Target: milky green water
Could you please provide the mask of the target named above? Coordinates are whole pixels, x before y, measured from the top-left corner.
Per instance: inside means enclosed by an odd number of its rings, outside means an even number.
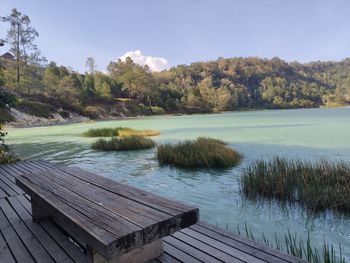
[[[315,159],[321,158],[350,160],[350,108],[339,108],[335,109],[312,109],[239,112],[205,115],[152,117],[128,120],[109,121],[58,126],[9,130],[8,142],[13,145],[14,149],[21,158],[43,159],[61,164],[74,165],[111,178],[117,181],[135,186],[160,195],[192,204],[200,208],[201,219],[224,228],[235,230],[238,224],[243,229],[245,222],[258,234],[263,232],[270,238],[290,230],[306,238],[308,231],[315,244],[321,244],[325,238],[335,244],[341,243],[346,256],[350,258],[350,217],[327,213],[319,215],[312,215],[296,206],[281,207],[278,203],[264,201],[256,203],[245,200],[239,192],[239,179],[242,168],[257,158],[267,158],[277,154],[288,158]],[[190,171],[167,167],[159,167],[155,158],[155,149],[149,150],[111,153],[90,150],[90,144],[94,139],[81,137],[81,133],[90,128],[123,126],[139,129],[157,129],[162,134],[154,139],[159,143],[172,142],[204,136],[215,137],[224,140],[244,155],[244,159],[240,166],[226,170],[204,170]]]

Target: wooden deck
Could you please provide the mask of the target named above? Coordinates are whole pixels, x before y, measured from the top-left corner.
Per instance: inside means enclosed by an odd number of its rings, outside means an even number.
[[[51,262],[86,262],[86,255],[85,244],[79,244],[53,222],[49,221],[37,223],[32,222],[30,198],[15,184],[15,176],[19,174],[30,173],[29,166],[34,166],[38,169],[60,169],[55,165],[42,161],[26,161],[15,164],[7,165],[0,165],[0,262],[8,263],[15,262],[40,262],[44,263]],[[233,262],[260,263],[269,262],[273,263],[282,262],[294,263],[299,262],[306,262],[297,258],[286,255],[276,250],[258,244],[252,241],[221,230],[216,227],[204,223],[200,223],[182,230],[169,237],[163,238],[164,254],[151,262],[182,262],[186,263],[209,262]]]

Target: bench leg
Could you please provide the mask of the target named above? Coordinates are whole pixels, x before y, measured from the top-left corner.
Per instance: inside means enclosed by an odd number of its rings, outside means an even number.
[[[93,248],[88,247],[87,252],[88,259],[87,262],[90,263],[145,263],[158,257],[163,253],[163,245],[162,238],[151,243],[122,255],[123,256],[118,256],[110,260],[107,260],[102,256],[92,249]]]
[[[42,206],[38,204],[38,202],[34,200],[36,199],[31,198],[32,213],[32,217],[34,222],[39,222],[47,220],[51,217],[50,216]]]

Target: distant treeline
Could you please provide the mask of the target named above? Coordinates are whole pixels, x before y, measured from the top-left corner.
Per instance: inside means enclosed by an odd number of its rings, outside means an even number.
[[[219,59],[215,61],[194,63],[188,66],[180,65],[169,70],[157,73],[149,70],[147,66],[141,66],[128,59],[124,61],[111,62],[108,68],[108,73],[99,72],[94,70],[81,74],[63,66],[58,66],[53,62],[46,65],[27,64],[22,66],[21,75],[19,85],[16,84],[16,61],[2,60],[1,67],[0,82],[6,90],[24,98],[28,101],[38,101],[58,109],[62,108],[94,117],[94,115],[114,113],[118,116],[118,111],[127,114],[151,114],[185,112],[214,112],[232,110],[256,108],[298,108],[340,105],[350,103],[350,58],[340,62],[316,62],[308,64],[289,63],[277,58],[272,59],[246,58],[235,58],[231,59]]]
[[[40,54],[38,47],[33,44],[33,40],[38,36],[38,32],[30,26],[30,21],[28,17],[14,9],[11,15],[2,19],[10,24],[7,41],[11,46],[12,57],[0,58],[0,86],[23,99],[16,105],[22,110],[39,114],[60,111],[64,115],[68,115],[63,111],[72,111],[95,118],[104,115],[123,115],[177,113],[214,112],[232,110],[259,108],[297,108],[344,105],[350,103],[350,58],[339,62],[316,62],[305,64],[294,62],[288,63],[278,58],[262,59],[254,57],[225,59],[221,58],[214,61],[192,63],[191,65],[180,65],[162,72],[151,72],[147,66],[138,65],[128,58],[124,61],[118,60],[109,64],[106,73],[96,70],[94,59],[90,57],[86,63],[88,70],[83,74],[64,66],[59,66],[53,62],[48,63]],[[38,108],[42,110],[38,113],[34,110]],[[21,43],[15,42],[21,38]],[[17,33],[23,34],[18,38]]]

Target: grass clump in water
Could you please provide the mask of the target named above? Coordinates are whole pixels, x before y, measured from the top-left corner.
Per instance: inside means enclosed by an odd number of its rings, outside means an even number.
[[[131,128],[122,127],[119,127],[115,128],[103,128],[89,129],[87,132],[83,133],[84,136],[89,137],[110,137],[117,136],[121,137],[132,136],[146,136],[146,137],[159,135],[160,133],[159,131],[151,130],[135,130]]]
[[[118,132],[118,128],[100,128],[96,129],[90,129],[84,133],[83,134],[84,136],[89,137],[108,137],[117,136]]]
[[[350,163],[342,161],[332,162],[326,160],[322,160],[315,162],[307,162],[299,160],[288,160],[276,157],[269,161],[260,160],[245,169],[241,178],[241,188],[243,193],[250,198],[255,198],[259,197],[272,198],[282,201],[297,202],[303,206],[314,211],[322,211],[330,209],[335,211],[350,212]]]
[[[118,131],[118,136],[122,137],[131,136],[140,136],[149,137],[156,136],[160,135],[160,132],[155,130],[136,130],[129,128],[124,128],[119,130]]]
[[[141,136],[127,136],[129,137],[124,137],[118,138],[114,137],[108,140],[104,139],[100,139],[92,144],[92,148],[97,150],[110,151],[121,151],[132,150],[147,149],[152,148],[155,146],[155,142],[149,138],[145,138]]]
[[[275,232],[274,241],[269,240],[263,232],[261,237],[257,237],[247,225],[245,224],[245,236],[250,239],[263,244],[264,245],[284,252],[290,255],[306,260],[311,263],[344,263],[346,262],[342,252],[342,247],[339,243],[339,249],[337,249],[331,244],[329,244],[325,239],[321,247],[313,246],[309,233],[306,240],[304,240],[295,233],[294,235],[289,231],[280,239]],[[243,236],[244,234],[241,232],[239,226],[237,229],[238,234]]]
[[[210,138],[199,137],[195,140],[187,140],[174,145],[169,144],[159,145],[157,148],[157,158],[160,164],[168,164],[185,168],[226,168],[236,166],[240,161],[242,157],[239,153],[232,149],[227,147],[223,141]]]

